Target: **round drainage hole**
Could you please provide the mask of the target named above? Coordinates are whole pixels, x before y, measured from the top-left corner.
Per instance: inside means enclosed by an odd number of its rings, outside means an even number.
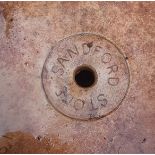
[[[82,67],[78,67],[75,71],[74,77],[75,81],[76,82],[78,86],[85,88],[93,86],[96,82],[96,74],[94,70],[92,69],[90,68],[92,67],[80,66]]]

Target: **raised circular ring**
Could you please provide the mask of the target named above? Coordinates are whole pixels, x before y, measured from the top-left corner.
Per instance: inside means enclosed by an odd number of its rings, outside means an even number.
[[[53,105],[53,107],[63,114],[71,118],[79,119],[83,120],[96,119],[103,117],[107,115],[116,109],[117,109],[125,97],[129,86],[130,77],[128,65],[125,58],[118,47],[110,41],[104,37],[100,35],[89,33],[82,33],[80,34],[72,35],[60,41],[53,47],[46,60],[43,67],[42,76],[42,80],[44,89],[49,102]],[[87,87],[81,87],[76,83],[75,78],[75,71],[82,66],[87,67],[93,70],[96,75],[95,82],[93,86]],[[84,75],[86,82],[88,82],[86,77]]]

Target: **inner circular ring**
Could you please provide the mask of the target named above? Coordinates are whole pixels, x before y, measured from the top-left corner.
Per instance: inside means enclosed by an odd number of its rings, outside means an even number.
[[[73,76],[75,82],[79,87],[86,88],[90,88],[94,86],[97,82],[97,76],[98,78],[96,70],[91,66],[89,65],[80,65],[82,66],[78,66],[74,71]]]

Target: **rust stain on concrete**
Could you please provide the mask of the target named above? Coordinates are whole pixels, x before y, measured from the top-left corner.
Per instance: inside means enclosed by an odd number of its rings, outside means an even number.
[[[27,133],[19,132],[11,132],[4,135],[0,138],[0,153],[15,153],[13,154],[22,153],[59,153],[66,153],[70,150],[68,144],[62,144],[62,143],[59,138],[54,135],[50,137],[52,138],[51,139],[39,136],[35,138],[31,134]]]
[[[13,16],[13,12],[16,7],[17,6],[13,4],[15,3],[9,2],[11,3],[2,2],[0,6],[1,9],[3,9],[2,12],[5,19],[6,24],[6,28],[5,32],[7,37],[9,37],[10,29],[12,28]]]

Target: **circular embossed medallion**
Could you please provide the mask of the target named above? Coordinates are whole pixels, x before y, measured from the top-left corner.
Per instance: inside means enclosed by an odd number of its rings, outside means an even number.
[[[129,71],[127,63],[123,55],[117,47],[113,43],[102,36],[94,34],[88,33],[84,33],[80,34],[77,34],[66,38],[58,42],[49,54],[45,62],[42,73],[42,80],[44,89],[49,102],[53,105],[53,107],[63,114],[70,117],[83,120],[94,119],[100,118],[107,115],[116,109],[117,109],[120,104],[123,100],[127,92],[129,84]]]

